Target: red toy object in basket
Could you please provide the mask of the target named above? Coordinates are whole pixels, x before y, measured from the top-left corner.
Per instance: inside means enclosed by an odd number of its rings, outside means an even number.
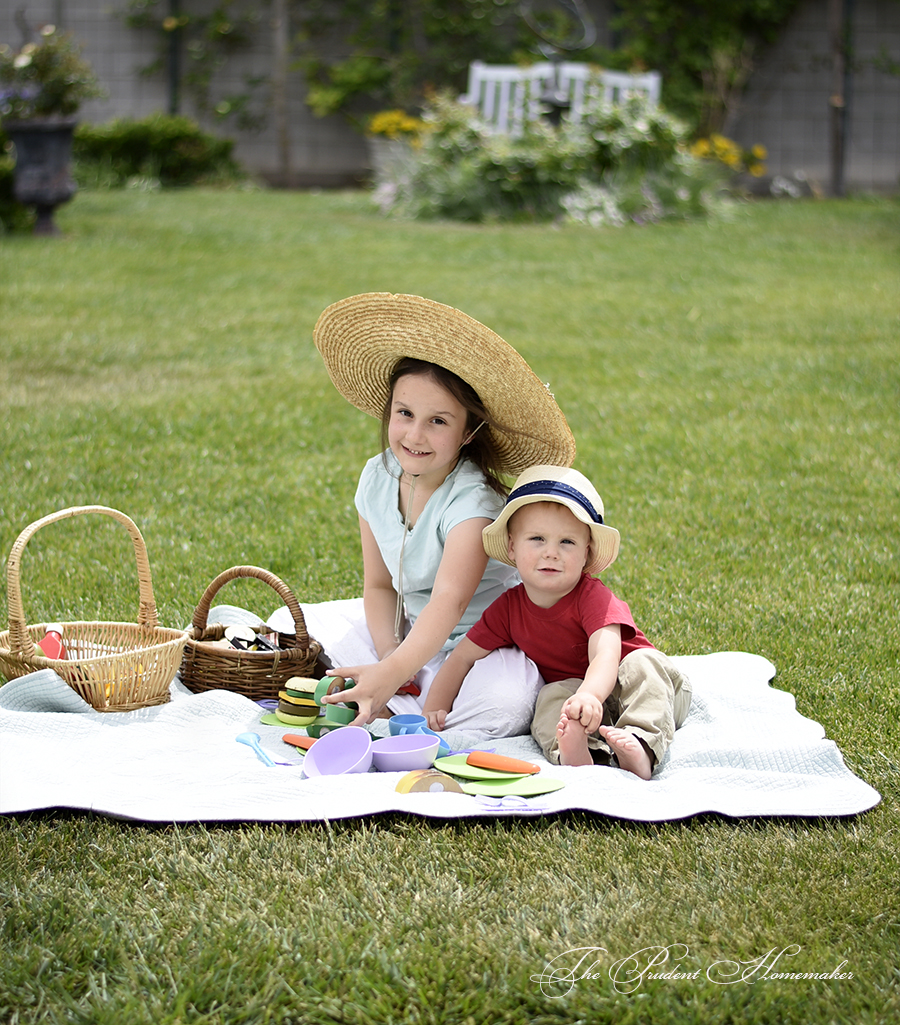
[[[22,531],[12,548],[7,565],[9,630],[0,633],[0,672],[12,679],[44,669],[52,669],[97,711],[125,711],[164,703],[169,700],[169,687],[178,669],[187,637],[186,631],[159,627],[146,548],[141,534],[134,522],[121,511],[101,506],[84,506],[64,509],[40,519]],[[78,622],[26,625],[20,583],[21,556],[30,538],[39,530],[55,522],[86,514],[99,514],[111,517],[125,526],[132,540],[138,571],[139,601],[136,623],[114,622]],[[66,653],[58,658],[49,658],[39,646],[48,633],[59,629]]]
[[[64,644],[62,640],[63,626],[60,624],[48,624],[46,630],[46,635],[41,641],[36,643],[36,646],[45,657],[53,659],[67,659],[67,652]]]

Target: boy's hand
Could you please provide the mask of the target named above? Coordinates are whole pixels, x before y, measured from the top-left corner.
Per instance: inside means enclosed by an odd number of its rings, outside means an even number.
[[[563,711],[570,720],[579,721],[587,733],[591,733],[596,731],[602,723],[604,710],[602,701],[592,694],[576,692],[564,704]]]
[[[448,711],[442,709],[421,713],[425,715],[428,727],[437,732],[441,732],[444,727]]]

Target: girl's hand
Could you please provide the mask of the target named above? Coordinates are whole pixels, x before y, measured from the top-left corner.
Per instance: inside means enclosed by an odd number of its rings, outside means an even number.
[[[579,721],[588,733],[595,732],[602,723],[604,710],[603,703],[594,695],[588,692],[584,693],[577,692],[564,703],[563,711],[570,720]]]
[[[406,681],[396,680],[391,672],[385,668],[382,662],[367,665],[346,667],[337,667],[329,671],[329,675],[355,680],[355,685],[347,690],[323,697],[323,704],[335,704],[345,702],[351,702],[357,705],[359,712],[352,725],[363,726],[373,721],[384,708],[389,700]]]
[[[442,709],[421,713],[425,715],[428,727],[437,732],[441,732],[444,727],[448,711]]]

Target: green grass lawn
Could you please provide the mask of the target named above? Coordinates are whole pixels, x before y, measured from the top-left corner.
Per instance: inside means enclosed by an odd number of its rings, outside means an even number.
[[[653,641],[673,655],[744,649],[769,657],[802,714],[821,722],[853,770],[883,794],[879,807],[854,820],[730,820],[714,816],[646,826],[574,813],[548,819],[453,822],[396,817],[308,824],[146,826],[66,811],[0,819],[0,1021],[14,1023],[493,1023],[891,1023],[900,1016],[900,813],[900,619],[897,608],[900,501],[900,205],[891,199],[745,204],[724,221],[618,229],[401,223],[378,217],[363,194],[190,191],[83,193],[57,214],[63,239],[0,239],[0,558],[27,524],[63,506],[100,503],[122,509],[138,523],[147,545],[162,624],[186,624],[207,583],[229,565],[256,563],[279,575],[302,601],[359,595],[362,575],[353,494],[361,463],[377,450],[377,426],[336,394],[311,343],[312,324],[328,303],[364,290],[414,292],[461,308],[509,339],[553,390],[578,440],[577,466],[596,482],[623,549],[605,578]],[[37,532],[24,554],[21,580],[27,620],[135,619],[138,587],[128,537],[113,521],[86,517]],[[605,968],[643,948],[668,949],[668,968],[697,978],[646,979],[630,994],[611,982]],[[551,960],[579,947],[604,948],[595,977],[543,993],[537,979]],[[851,974],[852,978],[712,980],[717,962],[769,960],[789,949],[774,971]],[[279,602],[262,583],[236,582],[220,598],[266,611]]]

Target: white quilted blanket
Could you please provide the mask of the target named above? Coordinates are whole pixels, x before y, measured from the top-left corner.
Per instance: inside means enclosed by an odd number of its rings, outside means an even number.
[[[450,793],[396,793],[400,773],[304,778],[301,753],[280,741],[287,728],[260,724],[260,708],[245,697],[222,691],[191,695],[175,680],[170,704],[115,715],[94,712],[52,672],[43,671],[0,687],[0,813],[63,807],[146,821],[296,821],[347,818],[394,811],[441,818],[545,814],[574,809],[635,821],[670,821],[709,811],[731,816],[840,816],[865,812],[881,801],[878,792],[848,770],[839,751],[818,723],[797,713],[793,696],[768,685],[776,671],[769,661],[752,653],[726,652],[676,658],[692,680],[695,695],[691,712],[650,782],[611,767],[557,767],[545,763],[530,736],[482,742],[482,746],[544,764],[543,775],[565,782],[564,788],[535,798],[481,797]],[[276,761],[294,764],[268,767],[234,737],[243,730],[255,730]],[[447,733],[451,748],[471,747],[478,737]],[[373,725],[373,732],[385,732],[384,719]]]

